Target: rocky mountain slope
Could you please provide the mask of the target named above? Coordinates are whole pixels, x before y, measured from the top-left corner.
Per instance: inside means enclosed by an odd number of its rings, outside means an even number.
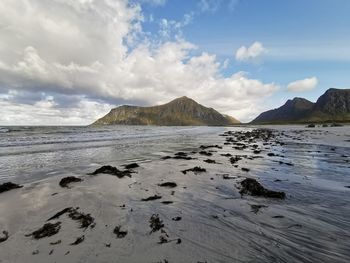
[[[142,107],[125,105],[112,109],[108,114],[94,122],[93,125],[149,125],[172,126],[206,125],[211,126],[223,126],[241,123],[239,121],[230,116],[223,115],[211,108],[204,107],[193,100],[184,96],[162,105],[149,107]]]
[[[250,123],[256,124],[283,123],[319,122],[345,122],[350,121],[350,89],[328,89],[328,90],[314,103],[302,98],[294,98],[293,100],[289,100],[282,106],[276,109],[270,110],[262,113]]]

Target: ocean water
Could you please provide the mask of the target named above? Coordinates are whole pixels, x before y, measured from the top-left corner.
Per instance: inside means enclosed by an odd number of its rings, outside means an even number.
[[[132,126],[86,127],[80,126],[72,127],[68,126],[60,127],[0,127],[0,182],[11,180],[22,183],[29,182],[63,173],[84,171],[97,164],[102,165],[106,164],[117,165],[134,161],[149,161],[160,156],[178,149],[196,147],[199,143],[203,143],[210,139],[216,139],[215,135],[223,131],[223,127],[168,127]]]

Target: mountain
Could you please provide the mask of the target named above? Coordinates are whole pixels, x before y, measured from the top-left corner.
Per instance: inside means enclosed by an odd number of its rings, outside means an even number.
[[[287,123],[316,122],[343,122],[350,121],[350,89],[329,89],[314,103],[302,98],[294,98],[293,100],[289,100],[282,106],[276,109],[267,111],[262,113],[255,119],[251,122],[252,124]]]
[[[302,98],[294,98],[293,100],[289,100],[282,106],[276,109],[271,110],[261,113],[257,118],[252,121],[252,123],[276,123],[291,122],[295,122],[301,119],[305,116],[310,113],[314,105],[314,103]]]
[[[239,121],[229,116],[223,115],[211,108],[204,107],[193,100],[184,96],[162,105],[147,107],[131,106],[125,105],[112,109],[108,114],[94,122],[93,125],[149,125],[172,126],[202,126],[206,125],[211,126],[223,126],[241,123]]]
[[[350,121],[350,89],[335,89],[333,88],[328,90],[321,96],[320,96],[315,104],[311,113],[308,117],[308,120],[316,122],[331,121],[343,122]]]

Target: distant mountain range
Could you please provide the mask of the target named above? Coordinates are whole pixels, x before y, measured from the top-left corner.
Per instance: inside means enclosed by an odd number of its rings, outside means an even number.
[[[319,97],[315,104],[314,103],[302,98],[294,98],[293,100],[289,100],[281,107],[261,113],[258,117],[251,122],[253,124],[271,124],[298,123],[313,122],[317,123],[330,122],[350,122],[350,89],[332,89],[327,90],[323,95]]]
[[[162,105],[147,107],[131,106],[125,105],[112,109],[109,113],[92,124],[93,125],[149,125],[172,126],[226,126],[241,123],[233,117],[221,114],[212,108],[208,108],[201,105],[189,98],[184,96]]]

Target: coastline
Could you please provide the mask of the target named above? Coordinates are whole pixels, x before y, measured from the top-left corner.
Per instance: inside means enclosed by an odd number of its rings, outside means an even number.
[[[310,129],[299,126],[288,130],[284,127],[273,127],[275,135],[266,141],[258,139],[249,143],[244,143],[247,147],[242,149],[234,148],[241,145],[226,140],[231,136],[222,136],[224,131],[208,136],[198,136],[197,147],[189,146],[181,140],[174,139],[174,144],[179,144],[179,148],[167,149],[146,160],[137,160],[139,165],[129,177],[118,178],[109,174],[88,175],[100,166],[110,164],[122,170],[122,165],[136,160],[131,159],[126,162],[95,164],[80,171],[58,173],[51,177],[25,183],[23,188],[1,193],[0,214],[0,231],[7,230],[10,238],[0,244],[0,262],[164,262],[236,262],[277,260],[299,262],[346,262],[350,257],[347,247],[350,238],[349,233],[350,225],[346,219],[350,212],[348,207],[350,178],[346,177],[349,166],[349,145],[343,137],[332,134],[343,128]],[[61,230],[55,235],[37,240],[25,236],[42,226],[56,213],[67,207],[79,207],[79,211],[92,216],[96,224],[93,228],[81,229],[78,224],[65,215],[57,219],[61,224]],[[265,188],[286,192],[286,199],[280,200],[240,194],[240,182],[245,178],[256,178]],[[159,215],[170,242],[159,244],[161,231],[152,234],[149,221],[153,214]],[[69,184],[69,188],[59,187],[59,181],[65,176],[76,176],[84,181]],[[117,238],[114,230],[117,225],[128,234],[123,238]],[[181,172],[197,166],[207,169],[203,173]],[[174,159],[176,153],[181,151],[193,159]],[[174,182],[178,185],[171,189],[158,186],[165,182]],[[145,202],[140,200],[156,195],[161,196],[159,200]],[[243,157],[233,164],[227,154]],[[251,132],[253,128],[237,128],[232,132]],[[76,245],[70,245],[80,236],[84,236],[84,241]],[[59,240],[61,244],[49,245]],[[217,163],[204,162],[209,159]],[[253,153],[257,149],[262,152]],[[224,128],[228,131],[233,128]]]

